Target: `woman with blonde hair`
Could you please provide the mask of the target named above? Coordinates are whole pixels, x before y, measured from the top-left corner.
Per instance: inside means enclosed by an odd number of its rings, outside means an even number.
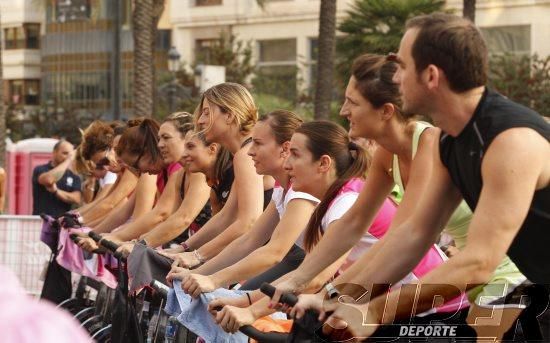
[[[233,156],[233,162],[234,180],[225,206],[197,233],[184,242],[180,250],[187,251],[177,256],[177,261],[180,266],[191,267],[202,263],[212,258],[222,251],[227,245],[249,230],[271,199],[271,193],[274,183],[273,178],[260,176],[256,172],[253,161],[247,153],[251,142],[251,130],[258,119],[258,111],[251,95],[244,86],[234,83],[223,83],[212,87],[204,92],[198,109],[196,113],[196,125],[203,133],[208,142],[218,143],[227,149]]]

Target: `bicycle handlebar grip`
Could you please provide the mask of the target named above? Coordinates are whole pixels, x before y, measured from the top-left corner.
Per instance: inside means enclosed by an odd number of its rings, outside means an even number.
[[[168,291],[169,291],[169,287],[165,285],[161,282],[157,280],[153,280],[150,284],[151,287],[157,292],[165,299],[167,299]]]
[[[80,237],[76,234],[72,233],[74,234],[70,234],[69,237],[73,242],[77,244],[80,240]]]
[[[280,302],[286,304],[290,306],[294,306],[298,301],[298,297],[295,294],[291,293],[283,293],[280,298]],[[262,292],[272,298],[274,294],[276,289],[275,287],[267,283],[263,283],[260,288]]]
[[[119,247],[119,245],[111,241],[103,239],[100,244],[109,250],[113,252],[117,252],[116,251]]]
[[[250,325],[246,325],[239,328],[239,332],[240,331],[247,336],[259,342],[270,343],[282,343],[286,342],[289,335],[288,333],[274,332],[263,332]]]
[[[96,242],[99,242],[102,238],[99,234],[93,231],[89,231],[91,232],[88,232],[88,236]]]
[[[260,288],[261,292],[270,297],[273,297],[274,294],[276,289],[275,287],[268,283],[264,282],[261,286]]]

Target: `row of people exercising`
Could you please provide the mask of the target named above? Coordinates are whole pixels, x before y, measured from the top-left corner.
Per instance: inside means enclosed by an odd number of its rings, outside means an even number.
[[[379,271],[368,271],[368,262],[375,257],[380,245],[375,245],[388,230],[410,216],[429,178],[431,165],[430,159],[439,130],[402,116],[398,88],[391,80],[397,65],[381,56],[365,55],[355,61],[341,114],[349,119],[351,137],[373,139],[378,145],[370,164],[365,151],[338,125],[327,122],[304,123],[290,111],[274,111],[257,121],[257,113],[251,96],[243,86],[228,83],[213,87],[205,93],[195,115],[195,132],[190,115],[173,116],[156,131],[152,121],[146,120],[124,132],[115,149],[119,160],[125,171],[145,179],[150,174],[163,173],[173,161],[183,161],[184,168],[168,177],[165,189],[151,212],[133,218],[130,222],[107,236],[111,240],[123,242],[136,238],[142,244],[156,247],[175,239],[195,218],[204,213],[209,191],[212,205],[227,195],[227,204],[200,228],[181,243],[180,247],[158,252],[175,260],[167,280],[182,279],[181,286],[191,297],[248,279],[242,289],[256,289],[260,282],[282,279],[283,289],[315,291],[338,273],[340,281],[351,275],[365,275],[366,280],[372,280]],[[241,298],[216,300],[213,307],[227,305],[216,317],[224,329],[231,332],[270,311],[258,293]],[[463,248],[471,215],[470,209],[463,202],[454,213],[446,229],[459,249]],[[404,272],[400,281],[410,283],[445,261],[445,256],[433,245],[419,264]],[[507,257],[493,278],[516,286],[525,279]],[[129,201],[139,195],[137,187],[129,200],[109,214],[110,220],[119,224],[129,218],[130,209],[137,206]],[[357,242],[348,254],[331,256],[331,247],[343,233],[354,235],[347,240]],[[437,311],[467,312],[467,302],[458,300],[441,307]],[[397,210],[388,196],[396,183],[405,194]],[[99,165],[113,151],[99,148],[89,157]],[[484,287],[468,293],[474,303],[483,299]],[[172,120],[185,117],[189,124],[187,130],[179,130]],[[304,259],[304,250],[308,255],[300,268],[300,279],[289,274]],[[102,232],[110,231],[115,225],[99,225],[92,229]],[[263,194],[274,179],[273,197]],[[270,203],[261,214],[262,193]],[[127,254],[131,253],[135,241],[121,247]],[[217,186],[230,183],[229,189],[216,192]],[[83,248],[94,249],[92,242],[83,242]],[[221,152],[225,149],[232,157],[224,160]],[[343,216],[352,206],[358,213]],[[178,158],[175,147],[183,147]],[[187,175],[195,176],[198,180],[194,182]],[[234,182],[225,181],[233,176]]]

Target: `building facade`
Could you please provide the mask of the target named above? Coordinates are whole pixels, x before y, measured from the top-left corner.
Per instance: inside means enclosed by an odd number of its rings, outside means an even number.
[[[19,107],[34,108],[40,104],[41,78],[41,31],[43,27],[43,5],[41,1],[31,0],[0,0],[2,39],[3,91],[2,97],[5,103],[12,104]]]
[[[253,42],[254,56],[259,69],[281,75],[287,73],[296,68],[302,83],[296,87],[306,89],[311,87],[315,72],[316,54],[320,0],[275,0],[265,1],[264,9],[260,7],[255,0],[180,0],[173,2],[170,12],[173,29],[173,43],[181,53],[183,61],[188,65],[195,63],[198,56],[204,56],[205,52],[214,40],[218,39],[220,31],[232,33],[240,40]],[[550,22],[546,19],[550,17],[550,0],[477,0],[476,24],[481,28],[492,52],[537,53],[542,56],[550,55],[550,45],[547,38],[550,34]],[[337,21],[342,21],[354,0],[337,0]],[[462,0],[448,0],[446,6],[458,14],[462,14]]]
[[[26,105],[40,106],[47,116],[54,115],[62,116],[65,112],[90,117],[131,117],[132,107],[133,41],[131,27],[132,0],[120,0],[120,17],[121,21],[120,42],[120,91],[122,112],[115,115],[113,101],[113,83],[114,65],[115,9],[113,0],[0,0],[0,4],[4,51],[3,58],[4,84],[4,103],[14,106],[25,105],[25,109],[34,110]],[[155,66],[159,73],[167,69],[166,55],[171,43],[171,33],[165,12],[160,22],[156,44]]]

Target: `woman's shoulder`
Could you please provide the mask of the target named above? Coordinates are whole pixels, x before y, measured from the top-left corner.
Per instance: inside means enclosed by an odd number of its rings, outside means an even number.
[[[175,173],[180,171],[184,168],[182,166],[179,162],[173,162],[167,166],[166,170],[168,174],[168,176],[170,176]]]

